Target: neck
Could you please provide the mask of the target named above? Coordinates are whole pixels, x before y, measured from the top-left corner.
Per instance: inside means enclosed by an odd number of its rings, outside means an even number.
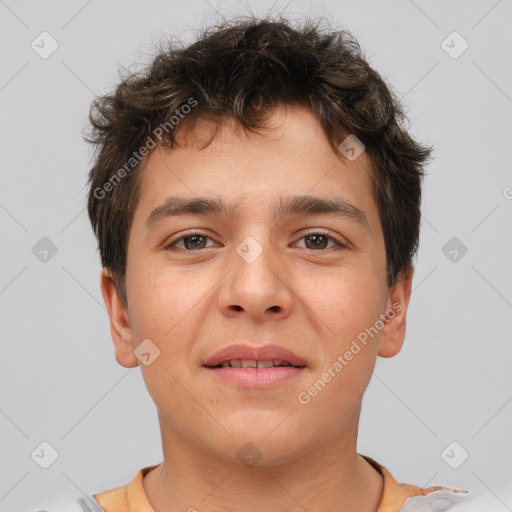
[[[235,509],[240,512],[253,512],[256,506],[266,512],[322,512],[326,510],[360,512],[377,512],[382,497],[383,483],[381,475],[356,452],[357,425],[348,433],[341,433],[340,437],[320,445],[303,456],[285,464],[269,465],[258,464],[250,466],[224,459],[195,445],[175,431],[168,429],[162,431],[164,462],[144,477],[143,484],[147,497],[156,512],[199,511],[218,512]]]

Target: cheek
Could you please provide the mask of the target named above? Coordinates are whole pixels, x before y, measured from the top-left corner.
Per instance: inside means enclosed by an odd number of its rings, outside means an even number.
[[[305,400],[309,400],[318,408],[316,412],[321,416],[332,419],[333,414],[341,421],[352,418],[360,406],[361,400],[372,376],[377,356],[377,337],[365,343],[361,342],[357,337],[349,335],[345,338],[339,338],[333,341],[329,348],[325,363],[315,375],[310,384],[310,388],[304,390],[307,396],[298,397],[302,404]]]
[[[132,268],[138,268],[137,272],[127,276],[127,287],[128,297],[137,297],[131,309],[137,330],[142,336],[166,339],[174,333],[184,329],[187,324],[187,318],[192,310],[205,299],[207,294],[211,287],[209,281],[199,276],[192,268],[178,267],[173,268],[169,265],[151,265],[150,260]]]
[[[132,292],[137,301],[132,312],[132,328],[137,337],[136,344],[148,338],[157,347],[158,357],[149,365],[139,364],[148,391],[158,408],[169,412],[168,422],[175,416],[197,413],[189,403],[189,397],[183,387],[189,379],[187,362],[191,360],[192,341],[197,337],[197,330],[201,323],[197,321],[196,315],[204,313],[201,307],[205,292],[196,285],[197,280],[192,277],[186,277],[168,268],[152,269],[147,266],[136,276],[132,276]]]
[[[317,278],[310,281],[308,302],[320,318],[325,319],[325,323],[331,338],[334,337],[340,345],[340,348],[366,328],[372,326],[379,317],[385,298],[385,294],[379,280],[367,266],[354,266],[344,268],[335,274],[331,274],[323,282],[319,283]]]
[[[336,284],[331,283],[327,289],[327,293],[315,296],[315,314],[323,320],[323,345],[325,352],[322,363],[322,367],[317,370],[323,382],[328,381],[329,392],[325,397],[331,393],[335,403],[351,403],[351,397],[357,398],[362,395],[371,377],[377,356],[378,341],[380,336],[380,323],[375,327],[380,317],[383,299],[381,288],[377,287],[375,279],[362,271],[354,271],[340,276]],[[341,394],[345,399],[339,402]]]

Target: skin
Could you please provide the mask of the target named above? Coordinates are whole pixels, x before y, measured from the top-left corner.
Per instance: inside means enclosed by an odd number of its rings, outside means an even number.
[[[400,351],[404,340],[413,269],[407,270],[396,285],[387,289],[384,239],[374,198],[368,157],[364,151],[354,162],[335,155],[316,117],[304,108],[287,106],[272,113],[272,129],[258,135],[235,130],[233,122],[225,122],[213,142],[201,151],[191,137],[186,147],[169,152],[158,149],[151,154],[141,174],[141,192],[129,235],[126,280],[128,306],[123,305],[107,269],[102,269],[101,288],[110,317],[116,359],[124,368],[140,365],[133,348],[147,338],[160,349],[160,355],[149,365],[140,364],[142,375],[158,410],[164,457],[163,463],[146,475],[142,484],[155,512],[183,511],[195,506],[196,510],[253,512],[255,505],[268,512],[297,511],[321,512],[326,510],[377,511],[382,495],[382,479],[379,473],[355,451],[362,397],[372,375],[377,356],[392,357]],[[217,381],[202,366],[204,359],[219,349],[239,341],[259,345],[274,343],[292,350],[307,361],[307,368],[295,379],[264,390],[245,390]],[[370,230],[350,219],[329,215],[297,215],[272,221],[269,206],[278,196],[308,194],[325,198],[340,196],[365,212]],[[149,214],[169,197],[215,197],[242,202],[239,217],[190,216],[165,219],[150,233],[143,227]],[[396,303],[403,307],[306,406],[297,400],[298,393],[309,389],[365,329],[373,324]],[[236,247],[249,235],[259,242],[263,253],[250,264],[237,254]],[[199,229],[206,238],[194,244],[178,242],[175,252],[163,249],[163,245],[188,234],[190,229]],[[247,466],[236,455],[250,441],[262,455],[254,467]],[[191,135],[204,141],[212,125],[201,119]],[[309,238],[318,229],[327,230],[329,238],[317,250]],[[348,244],[348,248],[338,247],[333,240]]]

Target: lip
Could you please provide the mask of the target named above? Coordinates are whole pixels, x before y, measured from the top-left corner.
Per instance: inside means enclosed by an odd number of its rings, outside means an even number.
[[[205,360],[203,366],[211,375],[225,383],[239,387],[255,389],[269,388],[279,384],[301,376],[307,366],[305,361],[292,351],[276,345],[268,345],[257,347],[241,344],[236,344],[223,348]],[[227,360],[244,360],[242,359],[261,361],[278,360],[286,361],[295,366],[263,368],[214,367]]]
[[[234,385],[238,387],[255,389],[268,388],[272,387],[280,383],[299,377],[305,371],[305,367],[283,367],[261,368],[236,368],[232,367],[216,368],[205,367],[205,369],[213,376],[230,385]]]
[[[280,360],[287,361],[294,366],[306,366],[306,362],[291,350],[272,344],[257,347],[253,347],[243,344],[233,344],[218,351],[204,361],[203,366],[210,367],[216,366],[227,360],[254,360],[259,361]],[[260,372],[267,369],[259,369]]]

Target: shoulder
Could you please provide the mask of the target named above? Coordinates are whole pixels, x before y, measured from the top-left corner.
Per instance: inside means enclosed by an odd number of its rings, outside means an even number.
[[[154,512],[146,496],[143,485],[143,477],[150,471],[160,464],[156,464],[151,466],[147,466],[139,470],[133,478],[127,485],[118,487],[108,490],[93,494],[89,499],[88,503],[92,503],[98,508],[92,508],[90,511],[85,509],[84,512],[111,512],[121,510],[136,510],[140,512]]]
[[[417,496],[409,498],[404,505],[398,512],[485,512],[498,512],[503,509],[490,504],[484,497],[473,492],[466,491],[462,493],[456,493],[450,490],[441,489],[422,496]]]
[[[130,510],[137,510],[137,512],[154,512],[145,494],[142,482],[145,475],[151,470],[157,467],[158,464],[145,467],[139,470],[130,482],[125,485],[75,498],[69,502],[61,502],[57,505],[44,510],[44,512],[116,512]]]
[[[490,504],[487,498],[478,493],[462,489],[443,486],[424,488],[406,483],[398,483],[386,468],[367,456],[362,456],[382,475],[384,483],[383,497],[378,512],[499,512],[503,509],[494,504]]]
[[[34,512],[106,512],[92,495],[88,495],[84,496],[63,500],[58,500],[58,502],[54,503],[47,508],[42,509],[38,509]]]
[[[452,510],[452,507],[464,501],[468,494],[467,490],[442,486],[424,488],[411,484],[397,482],[392,475],[386,468],[369,457],[363,455],[363,458],[377,470],[381,475],[383,479],[383,491],[382,500],[377,512],[429,512],[434,511],[441,512],[446,510]]]

